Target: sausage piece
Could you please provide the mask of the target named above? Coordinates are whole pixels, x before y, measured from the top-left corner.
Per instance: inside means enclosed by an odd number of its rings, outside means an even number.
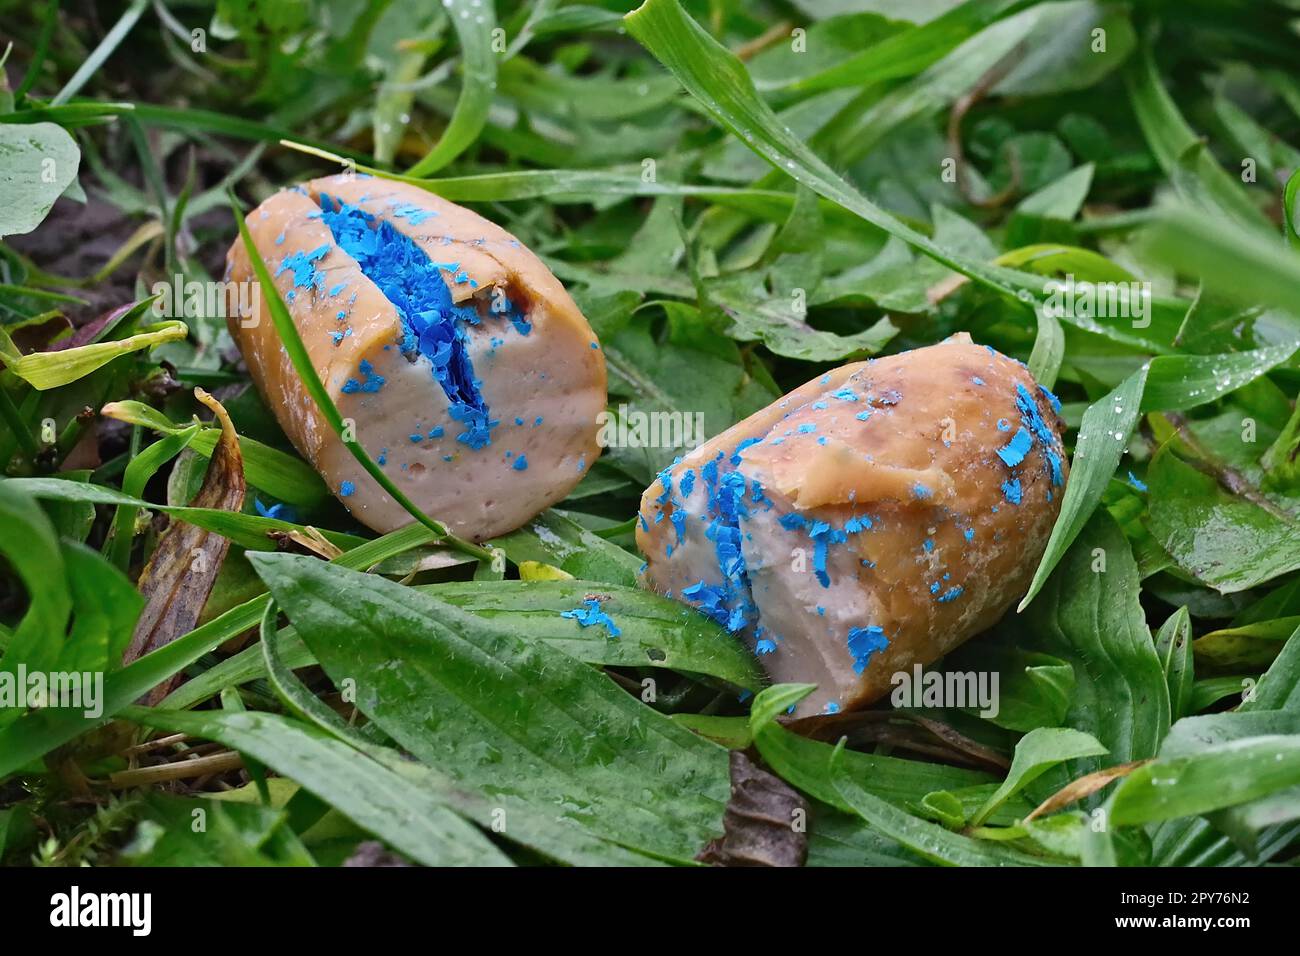
[[[606,372],[597,338],[565,289],[540,260],[506,231],[468,210],[408,184],[347,174],[319,179],[275,194],[246,218],[256,247],[267,263],[322,381],[361,444],[417,506],[463,536],[479,541],[511,531],[568,494],[598,457],[598,416],[606,404]],[[360,467],[314,406],[280,342],[263,298],[252,316],[230,315],[228,323],[256,385],[291,441],[360,521],[382,533],[410,523],[410,516]],[[238,240],[228,253],[228,282],[255,281],[246,249]]]
[[[678,460],[642,496],[636,537],[647,561],[643,580],[650,588],[690,604],[747,640],[774,681],[816,683],[796,712],[805,715],[862,707],[889,693],[893,674],[933,662],[998,619],[1026,590],[1050,535],[1068,474],[1056,398],[1036,384],[1025,366],[960,334],[933,346],[838,368],[802,386]]]

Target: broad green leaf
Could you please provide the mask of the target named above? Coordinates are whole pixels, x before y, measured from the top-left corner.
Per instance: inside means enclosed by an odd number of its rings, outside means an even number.
[[[813,797],[847,812],[853,811],[839,794],[831,778],[830,763],[835,748],[828,744],[802,737],[781,727],[775,719],[811,691],[813,685],[785,684],[766,689],[755,697],[750,714],[750,724],[754,742],[767,764],[788,782]],[[996,788],[990,776],[983,773],[891,756],[845,751],[842,757],[846,770],[874,794],[900,807],[919,810],[926,795],[940,790],[949,791],[961,799],[968,813],[974,813]],[[1017,812],[1028,813],[1030,808],[1017,806]]]
[[[981,825],[1008,797],[1019,792],[1052,767],[1066,761],[1107,754],[1107,750],[1092,735],[1070,728],[1038,728],[1027,734],[1017,743],[1012,764],[1004,781],[974,816],[970,822],[975,826]]]
[[[1190,616],[1187,607],[1183,606],[1167,619],[1155,636],[1156,651],[1164,672],[1169,690],[1171,719],[1175,721],[1194,712],[1192,708],[1193,690],[1195,680]]]
[[[0,212],[0,237],[29,233],[43,221],[56,200],[76,179],[80,158],[80,151],[73,137],[62,127],[53,123],[33,123],[24,125],[0,125],[0,190],[5,200]]]
[[[1121,780],[1108,803],[1109,818],[1113,826],[1126,826],[1199,815],[1239,804],[1300,784],[1300,734],[1255,736],[1210,745],[1191,755],[1158,760],[1139,768]]]
[[[860,778],[842,758],[846,752],[841,746],[833,750],[829,766],[830,779],[839,797],[838,803],[860,816],[872,829],[933,863],[956,866],[1034,866],[1053,865],[1058,862],[951,832],[943,827],[911,815],[866,789]]]
[[[1071,775],[1078,776],[1112,765],[1154,756],[1170,721],[1169,689],[1139,602],[1139,575],[1128,543],[1107,512],[1099,511],[1080,534],[1027,616],[1040,650],[1073,662],[1076,684],[1066,721],[1069,726],[1092,735],[1110,753],[1107,764],[1087,755],[1071,763]]]
[[[273,625],[278,609],[271,603],[262,619],[260,645],[249,650],[258,650],[277,694],[296,715],[359,751],[424,792],[436,795],[446,807],[470,821],[509,834],[509,839],[531,847],[555,859],[576,865],[645,864],[649,861],[618,846],[593,838],[586,838],[544,806],[537,807],[525,802],[502,800],[500,794],[487,791],[475,795],[454,784],[447,776],[423,764],[411,761],[395,750],[378,746],[309,691],[292,673],[292,665],[280,656]]]
[[[1300,568],[1300,519],[1258,492],[1253,498],[1232,494],[1220,487],[1218,480],[1179,458],[1171,445],[1166,444],[1149,464],[1146,481],[1150,488],[1149,527],[1154,537],[1182,569],[1221,593],[1233,593],[1252,588]]]
[[[713,621],[693,612],[684,615],[682,605],[641,589],[607,584],[593,588],[592,582],[572,581],[474,581],[414,586],[413,590],[426,593],[457,608],[485,618],[535,640],[544,641],[578,660],[597,665],[668,668],[722,680],[755,691],[761,686],[762,675],[751,653]],[[164,701],[162,706],[184,708],[226,689],[266,675],[259,647],[250,647],[187,682]],[[588,595],[597,596],[622,633],[614,639],[604,627],[583,627],[562,613],[581,607]],[[291,627],[276,634],[276,650],[293,669],[317,662]]]
[[[409,781],[320,730],[282,716],[261,712],[199,712],[157,711],[132,705],[123,709],[121,716],[138,724],[173,733],[184,733],[215,741],[252,756],[275,771],[294,780],[357,824],[427,866],[505,866],[511,863],[480,831],[451,811],[432,792]]]
[[[728,790],[726,750],[679,727],[627,694],[599,673],[559,651],[400,585],[290,554],[257,554],[249,557],[304,640],[336,682],[355,681],[358,707],[405,749],[463,785],[534,805],[563,806],[564,819],[589,834],[665,859],[687,863],[719,832]]]

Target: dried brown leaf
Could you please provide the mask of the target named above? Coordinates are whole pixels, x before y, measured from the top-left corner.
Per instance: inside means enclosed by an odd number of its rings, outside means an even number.
[[[711,842],[696,859],[718,866],[748,866],[793,867],[802,866],[807,856],[807,835],[808,805],[802,796],[783,780],[760,766],[742,751],[730,751],[731,795],[723,818],[724,836]]]
[[[228,539],[182,521],[174,521],[161,538],[137,585],[147,601],[123,660],[125,665],[193,630],[215,583],[230,544]],[[238,436],[224,407],[203,389],[195,389],[197,399],[213,411],[221,425],[222,435],[213,453],[202,486],[191,504],[196,507],[241,511],[246,489]],[[149,705],[158,702],[179,680],[174,678],[154,689],[145,700]]]

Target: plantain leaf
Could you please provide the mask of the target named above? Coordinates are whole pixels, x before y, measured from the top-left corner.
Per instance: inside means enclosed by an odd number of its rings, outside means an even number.
[[[727,794],[727,752],[643,705],[596,671],[542,642],[530,641],[515,632],[394,583],[291,554],[253,554],[250,560],[335,684],[354,683],[358,707],[402,747],[467,788],[488,791],[508,809],[511,802],[562,808],[561,819],[581,832],[669,860],[688,863],[719,832]]]

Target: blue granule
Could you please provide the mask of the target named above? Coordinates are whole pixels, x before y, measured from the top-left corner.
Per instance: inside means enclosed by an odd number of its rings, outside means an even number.
[[[814,572],[817,579],[823,588],[829,588],[831,582],[827,569],[827,558],[830,545],[843,543],[847,541],[847,533],[843,530],[834,528],[825,521],[814,521],[808,531],[814,543]]]
[[[965,589],[960,586],[953,586],[936,599],[939,603],[947,603],[952,601],[961,596]]]
[[[840,709],[840,705],[834,701],[829,701],[825,704],[824,713],[828,715],[833,715],[839,713]]]
[[[913,488],[913,494],[915,498],[923,500],[931,497],[932,493],[928,487],[921,483],[917,483]]]
[[[1059,486],[1063,481],[1063,475],[1061,467],[1061,457],[1051,450],[1047,450],[1046,455],[1050,470],[1052,483]],[[1051,492],[1049,488],[1048,495],[1048,500],[1051,501]]]
[[[421,433],[415,432],[417,433],[411,433],[408,437],[409,441],[413,444],[417,444],[423,441],[424,437]]]
[[[524,424],[524,420],[520,417],[516,417],[514,421],[516,426],[521,426]]]
[[[567,611],[561,612],[561,617],[576,620],[583,629],[592,626],[603,625],[607,630],[611,638],[620,637],[621,631],[610,616],[602,610],[600,600],[596,598],[588,598],[583,601],[582,607]]]
[[[520,335],[527,336],[531,331],[532,327],[522,310],[510,299],[504,295],[494,297],[491,306],[492,313],[506,317]]]
[[[683,499],[689,497],[694,488],[696,477],[695,472],[691,469],[685,469],[679,478],[678,483],[679,496]]]
[[[1033,395],[1023,384],[1017,383],[1016,405],[1022,416],[1022,420],[1037,440],[1041,442],[1044,449],[1053,485],[1060,485],[1063,479],[1060,458],[1053,450],[1055,445],[1055,433],[1043,418]]]
[[[785,529],[791,531],[803,529],[807,526],[807,521],[802,515],[792,512],[782,516],[779,520],[780,525]]]
[[[426,210],[413,204],[407,203],[402,204],[399,200],[394,200],[392,204],[395,207],[392,212],[393,217],[404,218],[413,226],[419,226],[427,219],[437,215],[435,211]]]
[[[328,291],[328,295],[332,296],[336,296],[346,288],[347,282],[340,282],[331,287]]]
[[[844,387],[832,393],[832,397],[842,401],[850,402],[854,402],[858,401],[858,395],[850,388]]]
[[[751,437],[743,440],[736,446],[730,460],[733,465],[738,466],[741,464],[741,457],[744,450],[754,445],[761,443],[763,439],[760,437]]]
[[[258,514],[263,517],[291,522],[297,521],[294,510],[287,504],[280,502],[267,506],[262,503],[260,499],[255,497],[254,502]]]
[[[929,584],[929,590],[931,594],[938,594],[942,586],[940,582],[936,581]]]
[[[377,459],[377,463],[381,466],[386,465],[387,461],[387,457],[388,449],[383,447]]]
[[[979,386],[983,386],[985,383],[983,379],[977,375],[972,378],[973,383]]]
[[[963,533],[964,538],[968,542],[972,541],[975,535],[975,532],[973,528],[967,528]]]
[[[341,483],[339,490],[339,495],[342,497],[350,497],[355,491],[355,484],[351,481],[346,480]]]
[[[1008,467],[1015,467],[1022,462],[1033,444],[1034,438],[1024,427],[1020,427],[1007,445],[998,450],[997,454]]]
[[[817,440],[818,444],[823,446],[827,444],[828,440],[826,436],[820,436]]]
[[[1130,470],[1128,474],[1129,481],[1134,489],[1140,492],[1147,492],[1149,487]]]
[[[348,379],[341,388],[342,393],[349,394],[359,392],[375,393],[379,392],[385,383],[385,378],[375,373],[372,364],[367,360],[362,360],[359,365],[359,370],[363,377],[362,381],[352,378]]]
[[[526,470],[528,467],[528,463],[525,454],[520,454],[515,460],[512,466],[513,470],[520,471]]]
[[[776,643],[770,639],[766,638],[758,639],[755,646],[755,653],[759,655],[767,655],[775,652],[777,648]]]
[[[934,543],[932,539],[928,538],[923,541],[923,547],[926,552],[932,552],[934,549]]]
[[[435,439],[443,436],[445,432],[444,427],[440,425],[436,425],[427,432],[427,437],[431,439]]]
[[[286,234],[283,230],[275,239],[275,243],[277,246],[282,245],[286,238]]]
[[[670,516],[670,519],[674,527],[676,536],[676,544],[680,545],[684,542],[686,514],[680,509],[676,507]]]
[[[1018,506],[1022,499],[1022,489],[1019,479],[1012,479],[1005,482],[1000,486],[1007,501]]]
[[[855,516],[851,518],[845,523],[844,530],[851,533],[857,533],[871,528],[873,523],[869,516]]]
[[[865,627],[852,628],[848,631],[847,640],[848,649],[854,660],[853,668],[855,673],[861,675],[865,670],[871,657],[877,652],[885,650],[890,644],[881,627],[874,625]]]
[[[797,432],[804,434],[815,432],[817,427],[815,423],[808,422],[800,424],[797,428]]]
[[[860,412],[855,415],[855,418],[860,421],[867,421],[872,413],[868,410],[863,410],[865,411]]]
[[[410,238],[397,231],[393,226],[356,207],[332,199],[321,194],[322,220],[331,230],[338,245],[352,257],[396,309],[404,331],[402,349],[407,355],[417,352],[432,362],[433,374],[449,400],[451,417],[465,426],[457,440],[477,450],[491,443],[490,432],[498,422],[492,418],[471,364],[465,327],[480,322],[474,307],[456,305],[439,268]],[[300,266],[287,261],[280,268],[293,267],[297,285]]]
[[[284,258],[274,274],[277,278],[285,271],[293,271],[294,288],[310,288],[323,284],[324,279],[317,271],[315,263],[328,253],[330,246],[326,243],[309,252],[295,252]]]
[[[825,401],[817,401],[812,404],[812,409],[817,410],[826,410],[828,406]]]
[[[599,350],[600,347],[598,343],[593,340],[590,344],[591,349],[595,350]]]
[[[539,426],[543,423],[544,417],[539,415],[536,418],[533,423],[534,427]]]
[[[996,426],[999,431],[1005,432],[1010,430],[1010,423],[1006,418],[1001,418],[997,420]]]

